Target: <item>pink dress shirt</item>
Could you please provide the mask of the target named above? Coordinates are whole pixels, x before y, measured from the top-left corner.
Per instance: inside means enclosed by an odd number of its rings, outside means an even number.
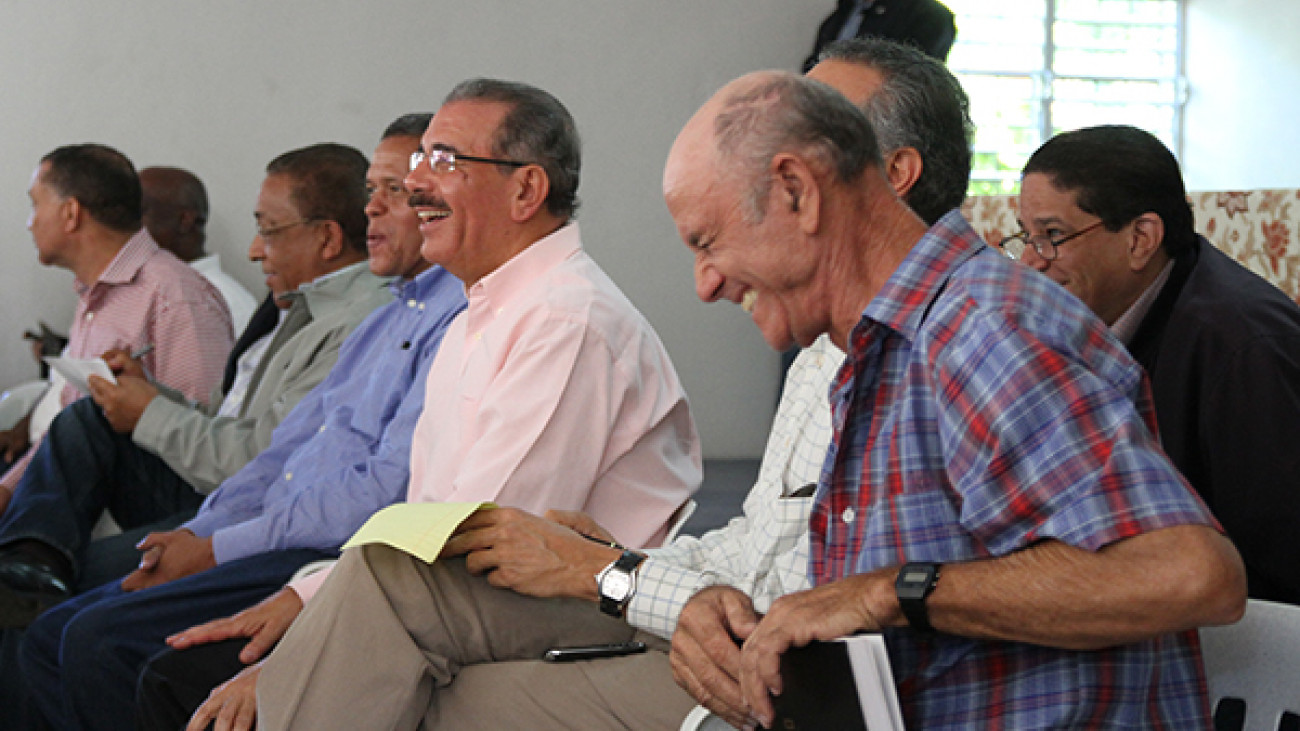
[[[154,350],[141,359],[153,379],[180,391],[193,400],[205,401],[222,379],[225,360],[234,342],[229,311],[220,294],[202,275],[156,244],[144,228],[130,238],[91,287],[75,281],[78,301],[65,353],[76,358],[93,358],[114,347],[134,351],[152,343]],[[2,484],[15,486],[40,443],[36,442],[4,477]],[[62,407],[85,395],[67,384],[60,396]]]
[[[663,541],[675,510],[698,488],[702,473],[698,438],[684,393],[668,355],[652,327],[582,248],[577,224],[570,224],[534,244],[468,289],[468,308],[451,323],[428,375],[425,405],[412,442],[409,501],[494,502],[540,514],[549,509],[583,510],[628,546],[656,546]],[[322,571],[292,585],[305,602],[325,579]]]

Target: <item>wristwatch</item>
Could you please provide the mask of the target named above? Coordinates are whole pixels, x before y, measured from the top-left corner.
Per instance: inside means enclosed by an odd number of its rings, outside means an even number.
[[[941,564],[914,562],[905,564],[900,570],[895,581],[896,594],[902,611],[912,628],[921,632],[933,632],[934,628],[929,622],[926,599],[933,591],[939,579]]]
[[[646,556],[630,550],[624,550],[618,559],[608,565],[595,576],[599,589],[601,611],[615,617],[622,618],[626,607],[636,590],[636,579],[635,570]]]

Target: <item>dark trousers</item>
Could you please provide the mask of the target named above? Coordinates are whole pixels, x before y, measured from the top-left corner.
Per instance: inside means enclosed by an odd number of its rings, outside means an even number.
[[[206,700],[213,689],[232,678],[246,667],[237,656],[249,641],[245,637],[197,646],[181,651],[167,649],[152,658],[141,673],[137,690],[138,723],[141,731],[177,731],[185,727],[196,710]]]
[[[123,592],[115,581],[49,609],[28,628],[20,646],[17,668],[0,668],[0,683],[23,682],[39,715],[54,729],[134,729],[136,684],[145,663],[165,648],[165,637],[203,622],[230,615],[253,605],[281,588],[298,568],[314,560],[333,557],[335,553],[306,549],[271,552],[223,564],[192,576],[136,592]]]
[[[36,539],[62,552],[79,572],[91,532],[102,511],[107,510],[124,530],[140,528],[180,515],[192,515],[204,499],[161,459],[135,445],[128,436],[115,433],[95,403],[86,397],[66,407],[55,419],[16,488],[11,502],[0,521],[0,546],[22,539]]]

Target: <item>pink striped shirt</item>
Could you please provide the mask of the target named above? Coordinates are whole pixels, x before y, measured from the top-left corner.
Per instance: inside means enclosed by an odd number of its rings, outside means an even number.
[[[78,301],[65,354],[79,358],[93,358],[115,348],[134,351],[152,343],[154,349],[142,359],[143,364],[156,381],[183,392],[190,400],[205,401],[221,381],[226,357],[234,342],[229,310],[216,289],[202,275],[156,244],[143,227],[124,246],[91,287],[75,281]],[[0,480],[0,485],[15,487],[40,443],[35,440],[29,450]],[[59,396],[63,407],[84,395],[68,384]]]

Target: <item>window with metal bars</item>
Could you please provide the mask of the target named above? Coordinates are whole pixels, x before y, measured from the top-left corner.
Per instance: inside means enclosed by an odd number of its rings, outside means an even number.
[[[973,194],[1017,193],[1020,171],[1027,158],[1042,142],[1059,132],[1098,124],[1119,123],[1141,127],[1158,136],[1177,155],[1181,153],[1182,114],[1186,99],[1186,83],[1183,74],[1183,0],[944,0],[957,17],[958,35],[947,62],[970,96],[976,130],[971,188]]]

